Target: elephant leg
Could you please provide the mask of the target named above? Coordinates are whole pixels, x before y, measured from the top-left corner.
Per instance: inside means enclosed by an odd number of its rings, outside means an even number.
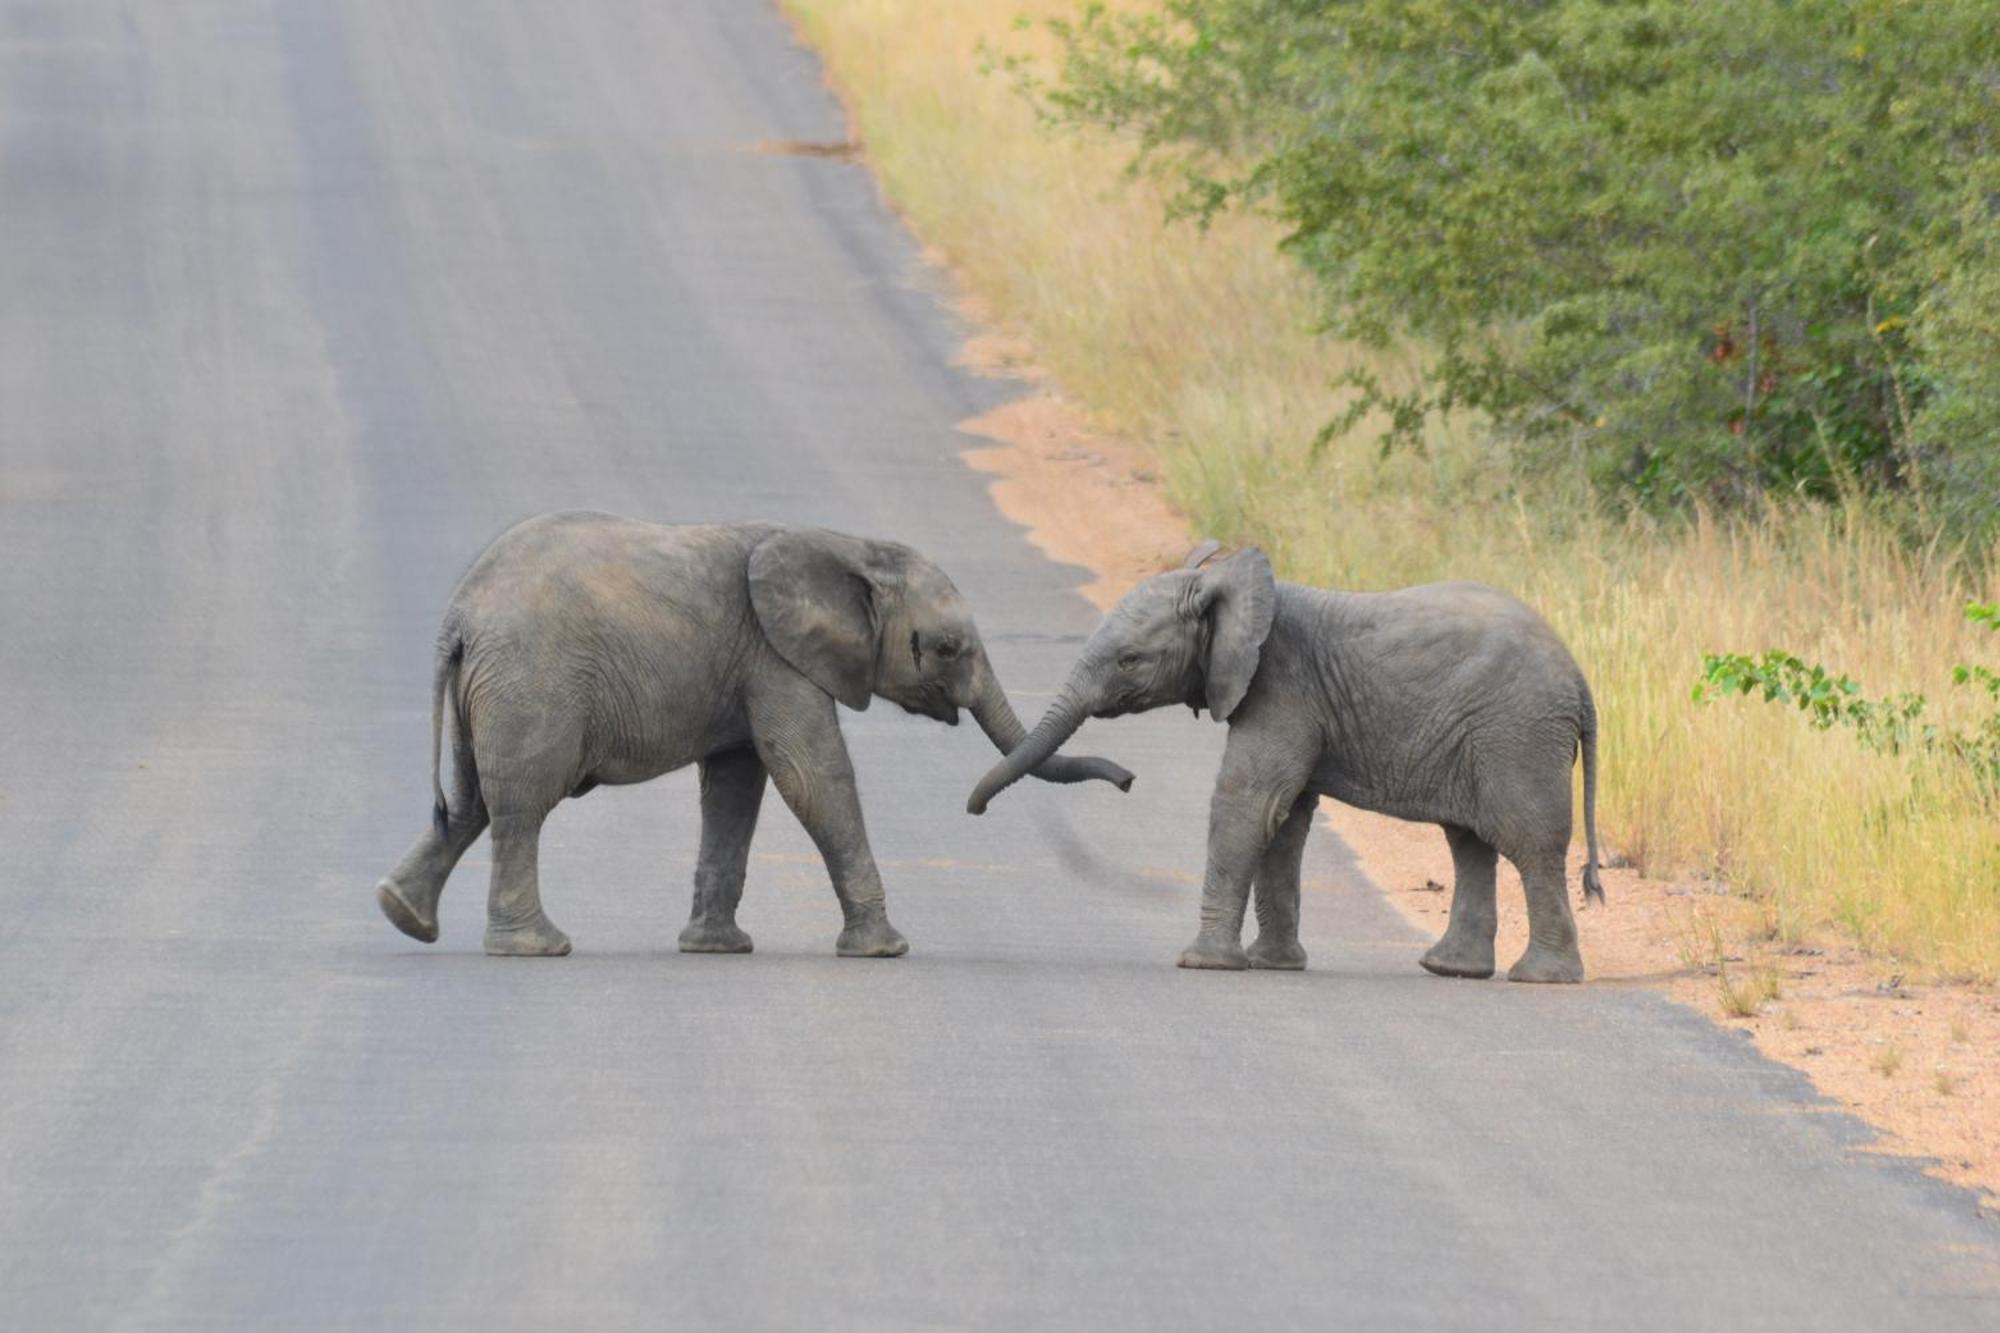
[[[438,939],[437,908],[446,880],[462,856],[488,824],[487,811],[475,798],[454,806],[447,827],[441,831],[434,826],[426,828],[388,875],[377,886],[378,905],[390,922],[407,935],[428,944]]]
[[[1565,846],[1515,860],[1523,876],[1530,926],[1530,945],[1508,973],[1511,981],[1551,983],[1577,983],[1584,980],[1584,967],[1580,952],[1577,932],[1566,889]]]
[[[766,769],[754,751],[744,750],[712,756],[701,762],[700,775],[702,826],[691,915],[678,940],[680,951],[702,953],[750,953],[754,947],[750,936],[736,925],[735,915],[744,885],[749,850],[767,781]]]
[[[1236,970],[1250,966],[1240,938],[1249,892],[1257,868],[1303,790],[1309,765],[1295,762],[1280,738],[1269,729],[1232,725],[1211,803],[1207,857],[1202,898],[1200,934],[1178,959],[1183,968]]]
[[[484,948],[489,955],[518,956],[561,956],[570,953],[570,939],[545,916],[540,900],[538,882],[538,837],[549,809],[532,807],[523,811],[492,814],[492,870]]]
[[[1439,976],[1482,979],[1491,977],[1495,969],[1494,955],[1497,920],[1495,879],[1497,854],[1494,848],[1467,829],[1452,825],[1443,826],[1454,860],[1454,887],[1448,926],[1444,934],[1420,960],[1423,968]]]
[[[1303,853],[1318,800],[1310,793],[1304,793],[1295,801],[1258,865],[1254,881],[1254,904],[1260,932],[1246,952],[1251,968],[1287,970],[1303,970],[1308,958],[1298,938],[1300,911],[1300,878]]]
[[[426,943],[436,942],[438,935],[437,906],[448,876],[473,842],[488,827],[488,814],[474,774],[470,745],[455,740],[448,822],[442,831],[433,823],[419,836],[390,873],[377,886],[378,905],[390,922],[406,935]]]
[[[851,761],[841,737],[833,699],[802,680],[779,699],[752,700],[752,723],[759,755],[780,795],[813,840],[826,865],[843,914],[844,926],[837,940],[836,953],[846,957],[896,957],[908,952],[907,940],[889,923],[879,871],[868,842]]]

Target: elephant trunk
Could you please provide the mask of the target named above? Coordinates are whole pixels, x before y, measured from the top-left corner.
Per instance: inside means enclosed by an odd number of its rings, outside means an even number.
[[[1003,755],[1011,755],[1030,739],[989,666],[983,672],[976,696],[969,709],[980,728]],[[1109,782],[1129,792],[1134,775],[1111,761],[1093,756],[1077,757],[1055,754],[1059,742],[1011,778],[1010,782],[1030,772],[1043,781],[1066,784],[1096,779]]]
[[[1088,715],[1079,669],[1061,689],[1056,699],[1032,732],[1008,750],[1006,756],[981,779],[967,803],[968,813],[982,815],[993,797],[1031,772],[1038,772],[1081,725]],[[1000,737],[989,730],[989,734],[1000,744]]]

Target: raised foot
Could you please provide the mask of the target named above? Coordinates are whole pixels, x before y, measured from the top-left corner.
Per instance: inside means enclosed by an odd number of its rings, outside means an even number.
[[[903,956],[908,950],[908,941],[884,918],[877,918],[848,926],[842,931],[836,942],[836,954],[843,957],[871,957],[886,958]]]
[[[1307,960],[1307,953],[1296,939],[1269,942],[1261,935],[1246,951],[1249,967],[1253,969],[1280,970],[1304,970]]]
[[[489,924],[485,934],[484,948],[487,955],[525,957],[555,957],[568,955],[571,951],[571,943],[568,937],[544,916],[524,926],[509,928]]]
[[[1436,943],[1420,960],[1420,965],[1432,974],[1450,978],[1483,979],[1490,978],[1496,969],[1490,942],[1482,947],[1463,946],[1448,935]]]
[[[380,909],[392,925],[405,935],[425,943],[435,943],[439,936],[439,929],[434,914],[427,914],[419,910],[404,897],[400,888],[391,880],[385,879],[378,884],[377,898]]]
[[[1177,962],[1180,968],[1212,970],[1244,970],[1250,966],[1250,959],[1238,941],[1199,937],[1184,950]]]
[[[1518,982],[1559,984],[1576,984],[1585,980],[1585,970],[1580,954],[1573,949],[1567,953],[1531,946],[1519,961],[1509,970],[1508,980]]]
[[[748,954],[754,950],[751,937],[732,922],[719,922],[691,921],[679,935],[678,946],[681,952],[720,954]]]

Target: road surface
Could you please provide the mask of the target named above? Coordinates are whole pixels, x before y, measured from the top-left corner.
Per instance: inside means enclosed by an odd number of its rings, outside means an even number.
[[[960,805],[991,757],[981,738],[880,707],[845,718],[894,918],[914,945],[897,963],[835,960],[836,906],[807,840],[779,802],[768,801],[743,912],[754,957],[679,956],[696,830],[691,774],[565,804],[544,838],[544,896],[577,948],[565,961],[481,957],[484,843],[452,881],[437,947],[414,945],[377,916],[372,887],[428,816],[429,654],[438,610],[469,557],[512,519],[578,505],[671,521],[765,516],[899,538],[935,555],[968,593],[1021,710],[1034,715],[1095,614],[992,506],[952,427],[1013,391],[952,368],[959,331],[861,168],[753,149],[843,134],[814,62],[766,5],[740,0],[466,4],[441,0],[52,0],[0,6],[0,1327],[768,1327],[2000,1327],[2000,1251],[1969,1197],[1855,1148],[1867,1135],[1739,1041],[1643,992],[1440,982],[1415,968],[1421,945],[1321,831],[1308,851],[1307,974],[1188,974],[1171,964],[1193,929],[1206,794],[1221,729],[1178,713],[1090,726],[1083,741],[1141,773],[1135,793],[1024,786],[976,821]]]

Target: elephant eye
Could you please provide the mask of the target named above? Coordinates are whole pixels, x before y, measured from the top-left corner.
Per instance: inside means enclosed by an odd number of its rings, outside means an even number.
[[[1119,655],[1117,662],[1119,669],[1129,671],[1134,669],[1140,664],[1140,656],[1135,652],[1127,652]]]
[[[956,658],[960,651],[960,647],[954,640],[940,640],[935,646],[936,656],[948,661]]]

